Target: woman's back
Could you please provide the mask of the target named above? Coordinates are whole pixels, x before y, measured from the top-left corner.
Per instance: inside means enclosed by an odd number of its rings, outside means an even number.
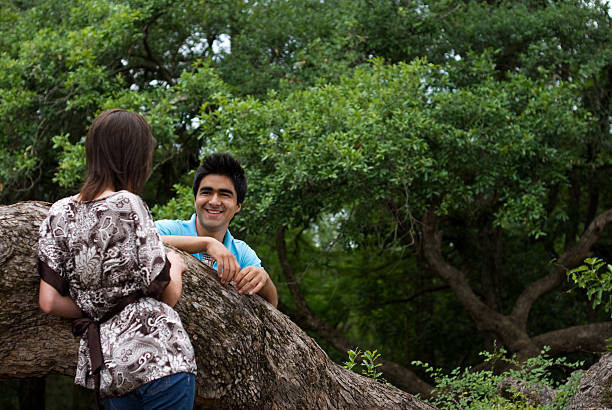
[[[48,227],[41,231],[41,246],[49,249],[42,254],[41,260],[67,280],[71,296],[77,304],[89,317],[98,320],[122,297],[139,290],[144,290],[165,266],[165,252],[159,241],[147,240],[155,235],[155,227],[149,223],[147,206],[137,196],[126,191],[120,191],[104,198],[83,202],[77,201],[75,197],[67,197],[55,203],[49,211]]]
[[[55,283],[59,293],[69,294],[80,309],[91,319],[98,321],[124,297],[141,292],[143,296],[100,325],[100,339],[104,360],[100,389],[102,397],[122,395],[143,384],[161,377],[181,372],[195,373],[195,359],[192,347],[176,312],[158,299],[168,281],[168,264],[164,250],[147,207],[139,197],[127,191],[119,191],[104,198],[82,202],[73,197],[64,198],[53,205],[40,231],[39,255],[48,283]],[[90,374],[89,349],[84,337],[81,341],[75,383],[93,388],[93,380]]]

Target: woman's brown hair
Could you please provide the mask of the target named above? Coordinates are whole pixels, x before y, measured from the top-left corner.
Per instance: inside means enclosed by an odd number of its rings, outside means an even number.
[[[92,200],[106,189],[110,187],[117,191],[125,189],[133,193],[140,194],[147,179],[152,160],[152,155],[155,143],[150,126],[141,115],[120,109],[112,109],[103,112],[94,120],[87,135],[85,146],[86,150],[87,176],[80,192],[80,201]]]

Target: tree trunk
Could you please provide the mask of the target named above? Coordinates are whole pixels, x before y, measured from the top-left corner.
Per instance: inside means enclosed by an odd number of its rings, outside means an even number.
[[[250,297],[237,294],[232,288],[222,286],[206,267],[194,258],[186,255],[185,260],[189,270],[183,277],[183,295],[176,307],[196,351],[198,368],[196,402],[198,408],[387,408],[429,409],[433,407],[394,387],[385,385],[346,370],[332,362],[319,346],[286,316],[269,305],[258,296]],[[49,204],[37,202],[25,202],[7,206],[0,206],[0,273],[3,279],[0,285],[0,295],[5,302],[0,309],[0,378],[24,378],[41,376],[51,373],[74,375],[78,342],[71,334],[69,321],[41,313],[38,307],[37,241],[39,225],[47,213]]]
[[[580,382],[578,391],[572,398],[565,410],[592,409],[604,410],[607,409],[612,409],[612,353],[607,353],[601,357],[599,361],[588,370]]]

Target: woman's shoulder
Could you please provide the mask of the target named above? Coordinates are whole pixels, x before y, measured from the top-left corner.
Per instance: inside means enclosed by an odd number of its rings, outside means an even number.
[[[66,210],[66,207],[68,207],[75,203],[75,196],[73,195],[74,196],[65,197],[56,201],[50,206],[49,211],[50,214],[54,214],[62,212]]]
[[[143,204],[141,197],[129,191],[125,190],[121,190],[106,198],[108,202],[112,202],[118,204],[126,204],[135,205],[139,206]]]
[[[146,204],[139,195],[138,195],[126,190],[121,190],[112,195],[108,197],[106,202],[110,208],[113,208],[118,211],[131,211],[139,213],[145,211],[143,212],[148,212],[148,208]]]

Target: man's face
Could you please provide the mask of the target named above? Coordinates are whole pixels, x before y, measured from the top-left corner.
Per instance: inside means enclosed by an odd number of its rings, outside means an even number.
[[[241,209],[241,204],[237,204],[237,195],[233,184],[230,178],[224,175],[210,174],[202,178],[194,202],[198,223],[196,226],[198,235],[203,235],[212,236],[216,233],[223,232],[224,235],[233,217]]]

